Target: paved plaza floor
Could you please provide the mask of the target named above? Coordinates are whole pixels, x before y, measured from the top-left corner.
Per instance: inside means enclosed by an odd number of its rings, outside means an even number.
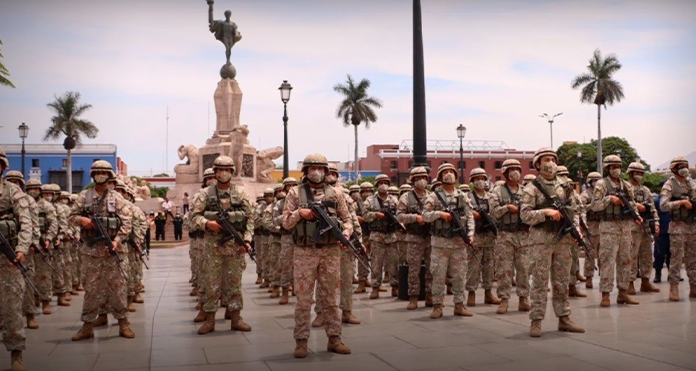
[[[502,316],[495,313],[496,306],[479,304],[471,309],[475,314],[472,318],[452,317],[452,296],[446,297],[445,318],[429,320],[430,307],[406,312],[405,303],[386,296],[370,302],[367,294],[355,295],[354,313],[363,321],[362,325],[343,327],[344,342],[354,351],[352,355],[337,355],[326,352],[327,339],[323,329],[312,329],[309,343],[310,355],[301,361],[293,358],[294,297],[290,305],[280,306],[255,284],[253,262],[246,270],[243,281],[245,307],[242,316],[254,329],[248,333],[230,332],[229,321],[223,321],[223,310],[218,311],[217,332],[204,336],[197,335],[192,319],[196,315],[194,298],[190,297],[188,247],[153,250],[149,264],[152,270],[145,272],[146,300],[130,318],[137,337],[131,340],[119,338],[117,324],[111,316],[109,326],[95,330],[96,338],[76,343],[69,340],[81,325],[79,320],[83,296],[73,297],[72,307],[54,307],[55,313],[49,316],[37,315],[40,330],[27,330],[26,362],[31,370],[195,370],[199,371],[314,370],[459,370],[486,371],[521,370],[552,371],[599,370],[666,371],[696,368],[696,300],[689,300],[687,284],[681,284],[682,302],[673,304],[667,301],[668,283],[660,284],[661,294],[637,294],[640,305],[617,307],[612,293],[612,308],[599,308],[598,280],[586,299],[571,298],[572,319],[588,331],[583,335],[556,332],[557,321],[549,304],[543,338],[533,340],[528,336],[529,324],[528,314],[514,311]],[[0,351],[0,370],[9,369],[9,353]],[[517,309],[517,297],[511,300],[511,309]],[[477,296],[481,302],[484,294],[480,289]]]

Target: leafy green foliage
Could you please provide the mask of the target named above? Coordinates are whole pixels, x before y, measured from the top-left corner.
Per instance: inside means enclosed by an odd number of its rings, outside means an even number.
[[[0,60],[0,85],[7,86],[15,89],[15,85],[6,77],[10,76],[8,69],[4,66],[4,65]],[[4,58],[1,52],[0,54],[0,58]],[[2,40],[0,40],[0,45],[2,45]]]
[[[61,96],[54,96],[55,100],[47,105],[54,115],[51,119],[52,124],[47,130],[44,136],[44,141],[57,139],[62,135],[69,137],[73,137],[77,144],[81,143],[82,135],[91,138],[95,138],[99,130],[92,122],[80,118],[81,115],[93,107],[89,104],[80,104],[80,93],[70,91]]]
[[[368,176],[366,177],[362,177],[359,182],[360,183],[355,183],[354,181],[350,181],[346,183],[346,187],[350,187],[352,185],[357,184],[359,185],[364,182],[368,182],[373,184],[374,186],[375,182],[375,176]]]
[[[151,195],[153,198],[157,197],[164,198],[166,195],[169,189],[168,187],[160,187],[152,186],[148,184],[149,189],[150,187]]]
[[[612,53],[603,58],[599,49],[596,49],[587,67],[587,72],[581,74],[575,77],[571,84],[573,89],[581,88],[580,100],[584,103],[602,105],[606,106],[606,104],[612,105],[616,102],[620,102],[624,96],[622,84],[612,78],[614,73],[621,69],[621,65],[616,55]]]
[[[166,173],[161,173],[153,175],[153,177],[170,177],[170,175]]]
[[[597,165],[596,157],[597,151],[597,141],[593,140],[589,143],[583,143],[563,144],[556,150],[559,158],[559,165],[563,165],[567,167],[569,171],[571,180],[578,181],[579,169],[582,174],[583,182],[589,172],[594,171]],[[634,162],[639,156],[637,152],[625,139],[617,137],[607,137],[602,140],[602,151],[604,155],[615,154],[622,158],[622,167],[625,172],[631,162]],[[650,171],[650,166],[642,160],[640,162],[645,166],[647,171]],[[577,153],[580,149],[582,157],[578,158]]]
[[[661,189],[660,183],[668,178],[668,177],[662,174],[658,173],[646,173],[643,178],[642,184],[646,186],[654,193],[660,193]]]

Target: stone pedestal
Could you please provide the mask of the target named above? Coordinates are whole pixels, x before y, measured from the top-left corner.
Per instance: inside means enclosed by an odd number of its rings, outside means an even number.
[[[227,78],[219,80],[214,96],[217,123],[214,136],[225,136],[230,134],[234,128],[240,126],[240,114],[243,94],[236,80]]]

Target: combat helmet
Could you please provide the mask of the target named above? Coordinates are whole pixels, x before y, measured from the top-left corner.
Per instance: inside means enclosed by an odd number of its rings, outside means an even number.
[[[126,189],[125,183],[119,179],[116,179],[115,182],[115,189],[120,189],[125,191]]]
[[[557,170],[556,175],[563,176],[569,176],[569,172],[566,166],[559,165],[557,168]]]
[[[4,165],[5,170],[6,169],[9,168],[9,160],[4,151],[1,147],[0,149],[0,163],[1,161]]]
[[[412,182],[414,181],[414,178],[424,176],[427,178],[429,174],[426,168],[422,166],[418,166],[420,167],[414,167],[410,172],[409,181]]]
[[[640,172],[644,173],[645,171],[645,167],[642,163],[638,162],[633,162],[628,165],[627,173],[629,174],[633,172]]]
[[[480,177],[482,176],[487,179],[487,174],[485,170],[481,168],[475,168],[470,171],[469,178],[470,180],[475,178],[476,177]]]
[[[45,184],[41,185],[41,192],[42,194],[47,193],[51,193],[49,194],[53,195],[53,190],[50,184]]]
[[[270,188],[266,188],[263,193],[264,197],[267,196],[273,196],[274,194],[274,189]]]
[[[381,182],[387,181],[386,182],[391,185],[391,181],[388,175],[384,174],[380,174],[376,176],[375,181],[375,185],[377,185]]]
[[[264,193],[260,192],[258,193],[257,194],[256,201],[257,203],[263,201],[264,199]]]
[[[558,161],[558,157],[556,153],[552,148],[546,147],[542,147],[537,150],[534,155],[533,160],[533,166],[536,166],[543,156],[551,155],[552,156]]]
[[[535,180],[536,179],[536,175],[532,174],[528,174],[523,177],[523,182],[526,186],[526,184],[531,182]]]
[[[307,155],[304,159],[301,171],[306,174],[308,168],[313,166],[324,167],[325,173],[329,173],[329,167],[327,158],[324,155],[316,153]]]
[[[207,178],[215,177],[213,168],[208,168],[204,170],[203,174],[203,178],[204,182]]]
[[[399,193],[399,188],[398,188],[395,186],[389,186],[387,192],[391,195],[398,195]]]
[[[522,168],[521,163],[516,159],[508,159],[503,162],[503,163],[501,167],[501,172],[504,173],[509,169],[518,168],[520,171]]]
[[[465,193],[466,193],[470,192],[470,189],[469,184],[462,184],[458,186],[459,190]]]
[[[434,188],[438,187],[442,185],[442,182],[438,179],[434,179],[431,184],[431,189],[436,189]]]
[[[609,155],[604,158],[603,163],[603,169],[605,170],[611,165],[617,165],[621,166],[622,165],[622,161],[620,157],[616,155]]]
[[[356,184],[354,184],[349,187],[349,193],[360,192],[360,186]]]
[[[297,185],[297,180],[293,177],[288,177],[284,179],[282,183],[284,185],[282,186],[293,185]]]
[[[70,198],[71,194],[66,191],[61,191],[59,197],[57,198],[61,199],[64,198],[70,200]]]
[[[228,169],[232,171],[230,172],[235,172],[234,162],[231,157],[225,156],[219,156],[214,160],[213,167],[213,172],[217,169]]]
[[[90,169],[90,177],[93,177],[94,173],[97,172],[103,171],[108,173],[109,174],[109,178],[115,178],[115,174],[113,170],[112,165],[108,161],[102,160],[96,160],[92,165]]]
[[[75,202],[77,200],[78,196],[77,194],[71,194],[69,198],[70,200],[70,202]]]
[[[677,166],[683,164],[688,166],[688,160],[683,156],[677,156],[672,159],[670,163],[670,170],[673,171],[676,167]]]
[[[368,182],[364,182],[360,184],[360,190],[361,192],[366,191],[374,192],[374,186],[372,183]]]
[[[13,170],[6,173],[5,179],[8,181],[14,180],[20,182],[23,187],[25,184],[24,176],[23,175],[20,171]]]
[[[399,192],[407,192],[412,190],[414,188],[409,184],[404,184],[399,187]]]
[[[53,183],[50,184],[51,189],[53,192],[54,193],[54,197],[56,197],[60,196],[61,191],[61,187],[57,184]]]
[[[336,164],[334,163],[328,163],[328,173],[335,172],[333,173],[338,173],[338,168]]]
[[[274,196],[275,194],[276,193],[284,190],[284,188],[282,184],[278,184],[274,186],[273,191]]]
[[[453,170],[455,173],[455,177],[457,173],[457,171],[453,164],[449,163],[442,163],[438,168],[437,172],[436,179],[441,181],[441,176],[444,171],[449,170]]]

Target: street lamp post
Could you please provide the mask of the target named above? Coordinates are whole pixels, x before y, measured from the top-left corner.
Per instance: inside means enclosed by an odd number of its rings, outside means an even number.
[[[283,171],[283,180],[289,176],[289,171],[288,164],[289,166],[288,153],[288,138],[287,125],[288,121],[287,110],[287,104],[290,98],[292,87],[287,81],[288,80],[283,80],[283,82],[279,88],[281,97],[281,101],[283,102],[284,106],[283,124],[284,128],[284,138]]]
[[[578,182],[580,186],[580,190],[582,191],[582,186],[583,182],[582,181],[582,152],[579,148],[577,151],[578,167]]]
[[[554,122],[554,119],[559,116],[563,114],[561,112],[551,116],[547,115],[547,113],[544,113],[538,117],[546,118],[550,126],[550,148],[554,149],[553,144],[553,130],[552,126]]]
[[[25,153],[26,155],[25,146],[25,140],[28,136],[29,128],[25,123],[23,123],[18,127],[19,133],[19,135],[22,140],[21,157],[21,170],[24,177],[26,178],[25,165]]]
[[[456,129],[458,138],[460,139],[460,162],[459,166],[460,170],[460,184],[464,184],[464,170],[463,149],[463,139],[465,136],[466,131],[466,127],[460,124]]]

